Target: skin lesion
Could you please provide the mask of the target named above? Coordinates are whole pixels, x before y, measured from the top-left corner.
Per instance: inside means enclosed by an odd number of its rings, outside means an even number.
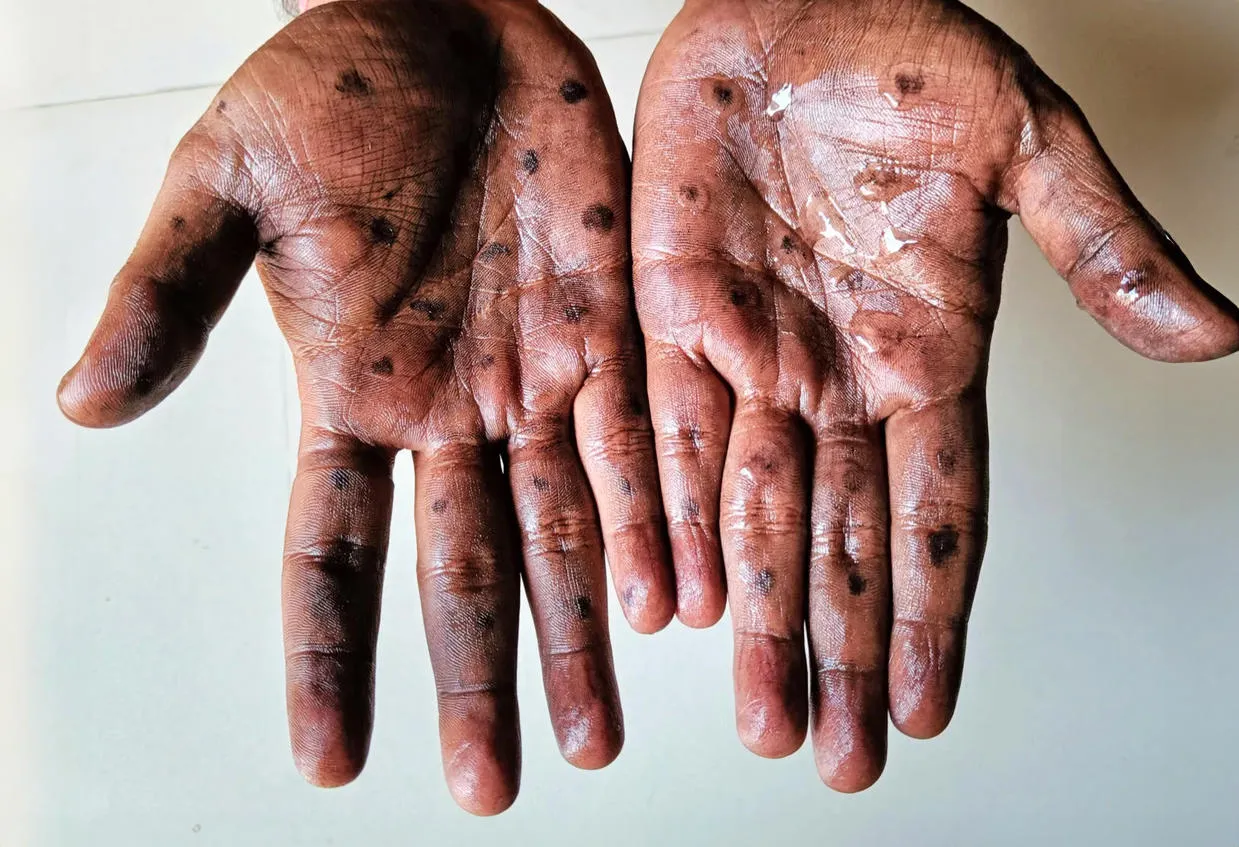
[[[955,557],[959,550],[959,532],[954,526],[948,525],[931,532],[928,538],[928,546],[931,563],[936,567],[946,567]]]
[[[603,204],[596,204],[588,208],[582,215],[581,222],[585,229],[604,232],[609,231],[613,228],[615,221],[615,213],[610,207]]]
[[[589,92],[586,86],[580,81],[576,79],[567,79],[561,83],[559,90],[559,94],[565,103],[574,105],[588,98]]]
[[[372,81],[355,68],[351,68],[340,73],[335,84],[335,89],[339,92],[348,96],[361,97],[373,93]]]

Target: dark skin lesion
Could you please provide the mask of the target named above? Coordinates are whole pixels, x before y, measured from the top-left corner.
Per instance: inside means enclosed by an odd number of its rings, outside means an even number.
[[[813,660],[813,741],[821,778],[843,792],[865,789],[879,777],[886,757],[886,715],[909,736],[930,737],[944,730],[954,710],[962,668],[964,634],[984,548],[987,493],[985,380],[1010,216],[1016,214],[1084,307],[1118,340],[1145,356],[1178,363],[1211,359],[1239,350],[1239,311],[1204,282],[1117,175],[1076,105],[998,28],[952,0],[764,3],[759,0],[690,0],[663,37],[644,78],[636,125],[632,210],[634,282],[646,342],[651,402],[681,601],[680,615],[694,625],[711,625],[729,602],[736,636],[737,728],[755,752],[778,757],[797,750],[808,730],[800,682],[807,660]],[[779,457],[778,485],[757,459]],[[710,202],[695,204],[685,185]]]
[[[589,96],[589,92],[587,88],[581,81],[574,79],[567,79],[559,86],[559,94],[566,103],[571,104],[576,104],[584,100]]]
[[[355,68],[341,72],[335,85],[336,91],[349,96],[359,97],[368,95],[372,93],[372,84],[370,80],[356,69]]]
[[[610,207],[602,204],[597,204],[588,208],[582,216],[581,221],[583,226],[588,230],[610,231],[614,225],[615,213]]]
[[[931,563],[935,566],[942,567],[950,563],[959,550],[959,532],[952,526],[945,526],[931,533],[928,540]]]

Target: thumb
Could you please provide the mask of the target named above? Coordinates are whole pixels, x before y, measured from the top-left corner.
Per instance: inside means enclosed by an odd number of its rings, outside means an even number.
[[[1140,204],[1108,158],[1078,107],[1057,87],[1044,80],[1046,91],[1032,106],[1025,126],[1020,158],[1006,173],[1003,187],[1031,236],[1058,272],[1067,280],[1081,305],[1117,340],[1146,357],[1167,362],[1205,361],[1234,353],[1239,347],[1239,309],[1200,278],[1178,246]]]
[[[58,393],[59,407],[68,418],[87,427],[110,427],[129,422],[155,406],[184,380],[203,351],[209,331],[216,324],[252,262],[257,249],[257,233],[249,214],[205,186],[193,155],[178,150],[135,249],[112,284],[105,310],[80,360],[62,380]]]

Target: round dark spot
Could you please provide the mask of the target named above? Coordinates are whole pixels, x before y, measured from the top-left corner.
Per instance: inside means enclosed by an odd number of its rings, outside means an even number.
[[[390,358],[385,356],[371,364],[371,371],[373,374],[386,376],[391,375],[394,371],[393,361]]]
[[[531,481],[534,488],[539,491],[544,492],[550,490],[550,483],[546,478],[539,476],[534,476]]]
[[[563,313],[566,320],[572,324],[579,324],[582,320],[587,311],[585,308],[579,305],[571,304],[564,308]]]
[[[476,619],[476,625],[478,630],[484,632],[489,632],[493,630],[496,624],[496,619],[493,613],[487,609],[478,613]]]
[[[349,473],[343,469],[334,469],[331,473],[331,483],[334,489],[338,490],[344,490],[349,484]]]
[[[789,253],[795,251],[795,243],[793,239],[790,235],[784,235],[781,241],[781,245],[780,246],[783,251]]]
[[[588,97],[588,90],[583,83],[574,79],[570,79],[563,82],[559,89],[560,95],[564,101],[570,104],[575,104]]]
[[[895,75],[895,84],[900,94],[905,96],[918,94],[922,92],[925,86],[925,82],[923,77],[920,73],[901,71]]]
[[[422,314],[430,321],[437,321],[443,314],[445,310],[444,304],[440,302],[423,299],[415,299],[409,303],[409,310]]]
[[[731,87],[723,83],[715,83],[712,89],[712,93],[716,103],[722,106],[729,106],[734,100],[734,92]]]
[[[329,574],[340,574],[344,572],[356,572],[367,568],[377,562],[377,554],[375,548],[365,546],[346,539],[338,538],[332,541],[321,560],[321,569]]]
[[[861,575],[855,572],[850,572],[847,577],[848,589],[851,595],[856,596],[860,595],[866,590],[867,582]]]
[[[374,242],[386,245],[391,245],[396,241],[397,235],[397,230],[387,218],[379,216],[371,220],[368,228],[371,237]]]
[[[336,90],[349,96],[362,96],[370,94],[372,90],[370,80],[360,73],[356,68],[343,71],[339,76],[336,85]]]
[[[952,526],[948,525],[932,532],[929,537],[928,542],[931,561],[934,566],[940,567],[945,565],[958,553],[959,539],[958,531]]]
[[[609,207],[598,203],[586,210],[582,217],[582,224],[586,229],[607,231],[611,230],[614,224],[614,211]]]
[[[390,201],[396,196],[399,190],[398,188],[394,188],[389,190],[382,195],[382,199]]]
[[[742,290],[734,287],[730,292],[729,298],[733,306],[742,306],[746,305],[748,301],[748,294]]]
[[[593,611],[591,601],[586,596],[578,596],[574,602],[574,607],[578,618],[582,620],[591,620]]]
[[[776,579],[774,574],[768,569],[762,569],[753,577],[753,587],[761,596],[768,596],[773,589]]]
[[[843,479],[843,483],[845,490],[849,493],[856,493],[863,488],[866,480],[866,475],[862,469],[855,467],[850,467],[844,472]]]
[[[697,187],[690,185],[682,185],[679,189],[679,196],[690,203],[697,201],[699,194]]]
[[[448,501],[444,498],[436,498],[431,505],[431,511],[435,514],[443,514],[448,509]]]
[[[227,104],[225,100],[220,100],[216,107],[216,113],[222,113],[226,112],[227,108]]]
[[[184,230],[186,223],[185,217],[179,216],[174,216],[170,221],[172,229],[177,232]]]
[[[526,173],[533,174],[538,170],[540,163],[538,155],[533,149],[524,151],[521,157],[521,166]]]

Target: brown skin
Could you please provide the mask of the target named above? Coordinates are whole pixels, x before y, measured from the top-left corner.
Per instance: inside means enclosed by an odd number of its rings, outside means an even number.
[[[633,195],[635,286],[647,348],[650,396],[679,592],[679,615],[691,625],[711,625],[731,597],[738,730],[747,747],[764,756],[786,756],[801,747],[811,719],[821,778],[840,791],[864,790],[880,776],[886,756],[887,713],[907,735],[926,739],[946,729],[960,686],[966,626],[986,539],[987,461],[985,377],[1011,215],[1016,214],[1087,310],[1120,341],[1150,358],[1178,362],[1208,360],[1239,349],[1237,310],[1199,278],[1181,252],[1139,204],[1106,158],[1076,105],[998,28],[950,0],[690,0],[662,38],[645,76],[638,110]]]
[[[604,549],[628,620],[644,633],[662,628],[674,614],[674,589],[630,287],[626,158],[608,99],[588,50],[544,9],[523,0],[349,0],[316,8],[291,23],[246,62],[179,146],[137,247],[112,286],[106,311],[80,362],[61,383],[59,402],[70,419],[87,426],[117,426],[151,409],[185,378],[254,257],[277,319],[294,355],[302,407],[302,437],[286,538],[283,597],[291,741],[299,768],[316,785],[342,785],[360,773],[369,746],[381,584],[392,502],[391,466],[398,450],[415,455],[419,582],[438,696],[444,768],[454,797],[468,811],[501,812],[517,795],[520,759],[515,673],[520,580],[524,579],[536,626],[549,709],[563,755],[580,768],[602,767],[618,755],[623,733],[608,636]]]

